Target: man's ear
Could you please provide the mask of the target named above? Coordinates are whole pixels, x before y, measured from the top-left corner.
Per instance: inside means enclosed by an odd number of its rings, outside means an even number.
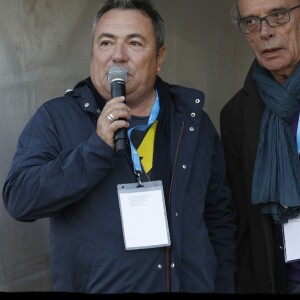
[[[157,68],[157,72],[160,72],[162,67],[163,62],[165,58],[166,54],[167,50],[166,52],[166,47],[164,46],[160,48],[158,55],[158,61]]]

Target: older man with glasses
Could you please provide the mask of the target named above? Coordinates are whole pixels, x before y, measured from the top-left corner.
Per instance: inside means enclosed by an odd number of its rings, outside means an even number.
[[[236,0],[232,12],[233,21],[237,24],[255,55],[254,61],[246,78],[244,85],[222,109],[220,117],[220,127],[225,153],[230,184],[237,208],[237,260],[236,287],[238,293],[300,293],[300,251],[294,251],[299,247],[300,225],[300,166],[299,162],[300,144],[300,127],[298,123],[300,106],[300,0]],[[289,254],[292,250],[296,255],[291,259]]]

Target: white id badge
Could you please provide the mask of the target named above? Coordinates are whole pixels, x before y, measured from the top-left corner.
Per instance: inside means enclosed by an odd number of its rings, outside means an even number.
[[[288,223],[283,224],[283,240],[284,244],[285,262],[289,262],[293,261],[300,260],[300,233],[299,235],[300,229],[300,215],[296,216],[298,217],[289,220]]]
[[[120,184],[117,186],[122,224],[125,247],[126,250],[133,250],[168,246],[171,244],[167,217],[162,182],[160,181],[155,181],[143,183],[141,188],[137,183],[131,184]]]

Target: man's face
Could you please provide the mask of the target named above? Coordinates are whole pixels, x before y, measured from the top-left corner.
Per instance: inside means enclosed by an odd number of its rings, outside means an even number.
[[[246,35],[249,44],[260,64],[271,72],[276,79],[282,76],[288,76],[292,73],[300,59],[300,8],[290,11],[291,18],[289,23],[278,27],[272,28],[264,21],[262,22],[260,31]],[[242,19],[249,17],[263,17],[279,9],[290,8],[300,4],[300,1],[296,0],[239,0],[238,2],[240,14]]]
[[[113,9],[102,16],[96,26],[93,43],[93,49],[91,65],[91,76],[93,83],[101,95],[107,100],[111,99],[110,89],[110,84],[107,79],[107,74],[110,68],[114,66],[122,66],[128,73],[128,80],[126,84],[126,100],[129,106],[152,93],[157,73],[160,69],[165,55],[165,48],[160,49],[159,55],[157,52],[156,40],[154,30],[151,19],[145,16],[138,11],[132,10]]]

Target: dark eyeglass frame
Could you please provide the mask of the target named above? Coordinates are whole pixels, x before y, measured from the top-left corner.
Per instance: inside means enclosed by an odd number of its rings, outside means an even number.
[[[268,26],[272,28],[282,26],[290,22],[291,18],[290,12],[295,9],[300,7],[300,3],[299,5],[289,8],[284,9],[280,9],[269,14],[263,17],[251,17],[243,19],[237,22],[238,27],[239,25],[240,31],[244,34],[249,34],[257,32],[261,30],[262,22],[265,21],[268,25]],[[286,22],[278,25],[271,25],[268,20],[269,17],[279,13],[286,13],[288,14],[288,18]],[[249,20],[255,20],[259,21],[259,24],[258,29],[257,29],[253,31],[245,32],[242,27],[241,24],[242,24]]]

